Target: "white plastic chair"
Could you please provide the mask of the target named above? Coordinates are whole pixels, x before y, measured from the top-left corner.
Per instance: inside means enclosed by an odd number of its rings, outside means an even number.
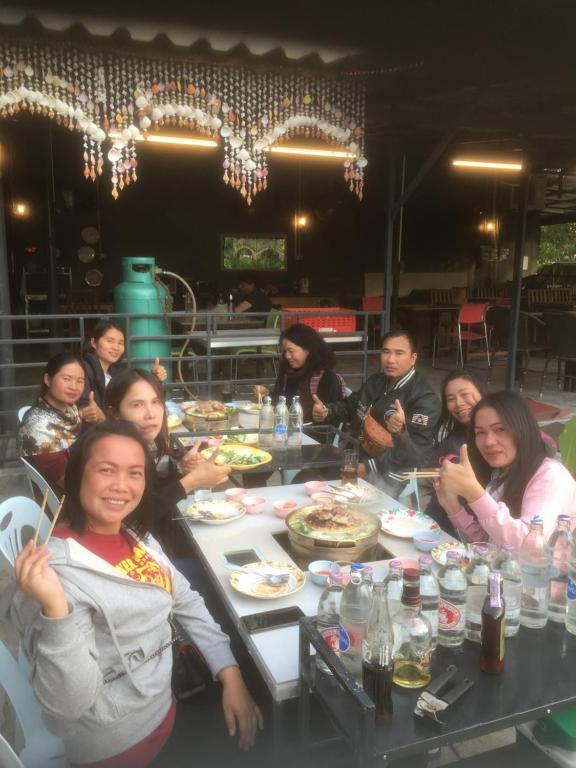
[[[31,489],[32,498],[37,498],[36,489],[37,488],[42,498],[47,490],[48,492],[47,508],[50,511],[52,518],[55,513],[59,503],[59,498],[53,490],[48,482],[40,472],[29,462],[25,458],[21,457],[21,461],[25,468],[27,476]]]
[[[18,422],[21,423],[24,417],[24,416],[31,407],[30,405],[29,405],[21,407],[18,411],[17,418],[18,418]]]
[[[12,566],[18,554],[34,534],[38,520],[40,507],[35,500],[26,497],[19,496],[8,499],[0,503],[0,552]],[[51,524],[48,517],[44,513],[40,527],[39,542],[45,541]]]
[[[419,496],[418,483],[417,478],[413,477],[409,481],[400,494],[397,500],[405,502],[414,496],[415,504],[415,509],[420,512],[420,501]]]
[[[30,682],[30,667],[20,648],[16,659],[2,641],[0,641],[0,683],[12,705],[23,734],[25,746],[20,753],[18,762],[7,763],[8,766],[25,766],[25,768],[68,768],[69,764],[65,757],[63,741],[47,730],[42,720],[41,710],[35,698]],[[0,743],[0,759],[3,759],[2,747]],[[6,763],[0,762],[1,767],[5,768]],[[14,752],[9,748],[13,756]]]
[[[0,765],[3,768],[26,768],[23,764],[18,756],[0,733]]]

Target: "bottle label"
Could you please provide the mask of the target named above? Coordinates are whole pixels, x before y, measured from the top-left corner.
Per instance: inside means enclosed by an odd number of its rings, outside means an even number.
[[[441,598],[440,597],[438,613],[438,621],[439,629],[444,630],[456,630],[464,628],[464,615],[460,609],[455,605]]]
[[[351,642],[349,634],[343,626],[339,624],[338,631],[338,647],[340,652],[346,652],[350,648]]]
[[[339,655],[339,643],[340,635],[338,626],[332,626],[319,631],[322,637],[331,651],[337,655]]]
[[[342,639],[346,647],[343,647],[341,642],[340,649],[342,651],[347,651],[352,654],[356,654],[360,655],[362,651],[362,646],[365,636],[366,627],[353,627],[349,626],[347,628],[342,627],[341,634]]]
[[[567,596],[568,600],[576,600],[576,583],[573,579],[569,578],[568,580],[567,591]]]
[[[274,430],[277,437],[282,437],[287,434],[287,425],[283,423],[280,423],[276,425],[275,426]]]

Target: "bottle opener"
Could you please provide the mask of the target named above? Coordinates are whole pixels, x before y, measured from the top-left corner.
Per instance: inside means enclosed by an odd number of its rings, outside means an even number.
[[[467,678],[449,688],[443,692],[458,670],[454,665],[450,665],[439,677],[432,681],[425,691],[422,692],[415,707],[414,714],[420,717],[426,717],[430,719],[442,728],[447,724],[438,717],[438,713],[443,711],[452,704],[474,685],[474,680]]]

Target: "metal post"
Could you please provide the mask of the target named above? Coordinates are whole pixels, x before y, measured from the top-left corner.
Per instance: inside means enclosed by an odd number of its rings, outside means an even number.
[[[1,164],[0,166],[0,338],[4,343],[0,344],[0,362],[8,367],[0,367],[0,386],[4,388],[0,402],[0,410],[5,411],[12,411],[16,408],[14,396],[14,370],[12,366],[14,361],[12,339],[12,322],[1,317],[11,314],[10,300],[8,256],[7,246],[4,189]],[[4,432],[8,432],[10,416],[3,418],[4,426]]]
[[[521,180],[518,196],[518,214],[514,256],[512,296],[512,303],[509,334],[509,346],[506,377],[506,389],[510,390],[514,389],[516,374],[517,357],[521,294],[521,284],[523,261],[523,254],[525,238],[528,202],[530,185],[530,171],[526,169]]]
[[[52,127],[48,126],[48,164],[46,186],[46,198],[47,204],[46,219],[47,225],[48,277],[48,311],[52,314],[58,314],[58,277],[56,271],[56,251],[54,227],[55,203],[54,172],[53,143]],[[61,322],[57,321],[49,322],[50,334],[52,338],[61,337]],[[50,344],[50,351],[51,355],[59,351],[60,346]]]
[[[393,272],[393,287],[391,313],[391,324],[396,325],[398,299],[399,293],[400,267],[402,250],[403,222],[404,206],[399,208],[398,221],[396,251],[396,255]],[[402,160],[400,178],[400,196],[404,196],[406,173],[406,156],[404,153]]]
[[[383,333],[389,332],[391,325],[391,305],[393,290],[393,257],[394,235],[394,223],[395,215],[394,206],[396,171],[396,149],[395,142],[391,140],[388,152],[388,176],[386,202],[386,222],[385,263],[384,305],[382,319],[382,329]]]

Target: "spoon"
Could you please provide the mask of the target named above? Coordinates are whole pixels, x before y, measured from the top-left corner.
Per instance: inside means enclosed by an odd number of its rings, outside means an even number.
[[[259,570],[246,568],[247,567],[236,566],[232,564],[226,564],[227,568],[235,572],[245,573],[257,576],[265,581],[272,586],[279,586],[287,583],[290,577],[290,573],[284,573],[272,574],[263,572]]]

